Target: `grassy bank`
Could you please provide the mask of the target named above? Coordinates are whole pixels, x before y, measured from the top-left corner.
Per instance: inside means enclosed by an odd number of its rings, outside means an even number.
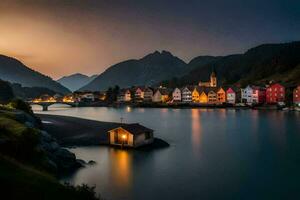
[[[21,199],[28,198],[34,200],[61,200],[65,200],[69,199],[78,200],[96,200],[95,194],[92,188],[85,186],[76,187],[63,185],[58,182],[54,177],[44,172],[39,171],[32,167],[23,164],[11,158],[0,155],[0,179],[1,197],[4,199]]]
[[[85,185],[79,186],[64,185],[58,182],[56,176],[61,169],[70,170],[76,162],[76,156],[62,148],[47,133],[40,130],[41,126],[40,120],[33,114],[29,106],[20,101],[16,101],[7,105],[0,105],[0,185],[1,199],[13,200],[16,199],[48,200],[53,199],[58,200],[62,199],[83,200],[95,200],[101,198],[96,198],[94,189]]]

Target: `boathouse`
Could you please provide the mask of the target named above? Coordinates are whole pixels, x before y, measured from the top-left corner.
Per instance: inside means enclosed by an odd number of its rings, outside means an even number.
[[[108,131],[109,135],[109,141],[111,145],[114,145],[128,147],[137,147],[153,143],[154,139],[153,132],[153,130],[145,127],[137,123],[133,123],[135,124],[122,124],[118,127]]]

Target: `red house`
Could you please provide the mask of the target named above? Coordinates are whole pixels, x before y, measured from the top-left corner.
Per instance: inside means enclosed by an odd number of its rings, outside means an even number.
[[[264,103],[266,100],[266,89],[262,87],[254,86],[252,87],[253,91],[252,98],[253,103],[259,103],[257,104]]]
[[[300,104],[300,85],[296,87],[293,92],[293,100],[294,104]]]
[[[270,104],[272,104],[280,102],[284,102],[285,100],[285,87],[278,83],[274,84],[273,84],[268,87],[267,86],[266,95],[266,102]]]

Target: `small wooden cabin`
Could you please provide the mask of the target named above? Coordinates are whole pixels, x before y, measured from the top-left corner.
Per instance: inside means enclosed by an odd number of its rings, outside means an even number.
[[[133,123],[135,124],[123,124],[118,127],[108,131],[109,135],[109,141],[111,145],[114,145],[128,147],[137,147],[153,143],[154,139],[153,132],[153,130],[145,127],[137,123]]]

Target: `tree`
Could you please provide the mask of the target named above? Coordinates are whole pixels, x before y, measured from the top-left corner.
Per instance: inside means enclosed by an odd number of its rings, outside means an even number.
[[[0,103],[6,103],[13,99],[14,98],[14,94],[12,89],[9,83],[5,81],[0,80]]]

